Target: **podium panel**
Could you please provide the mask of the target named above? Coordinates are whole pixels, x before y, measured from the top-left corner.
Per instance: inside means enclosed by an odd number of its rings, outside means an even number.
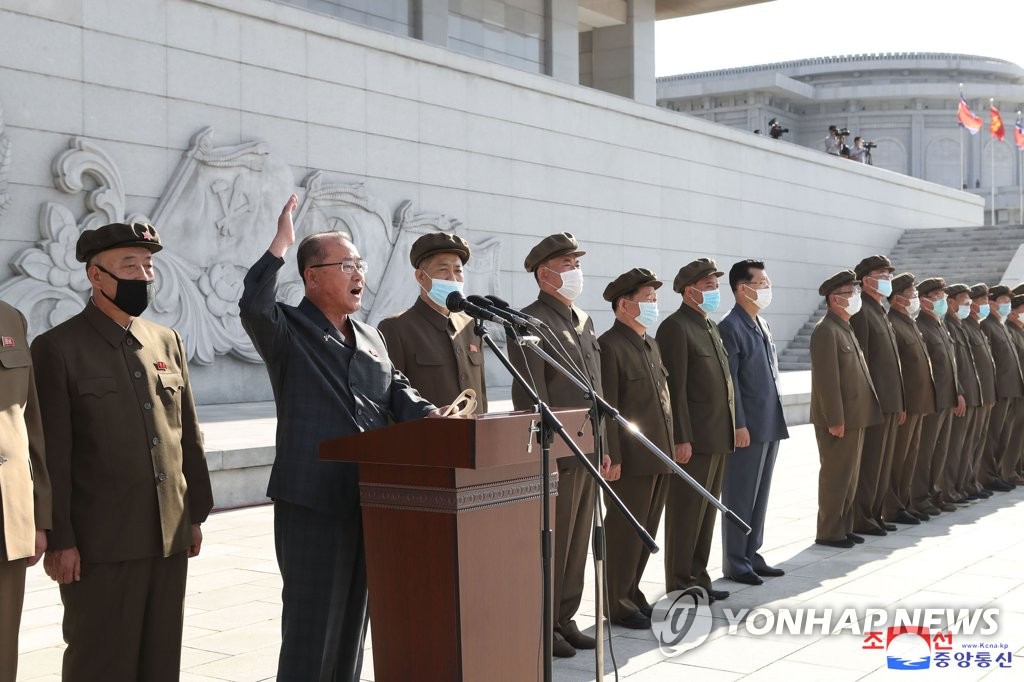
[[[321,443],[320,459],[355,462],[359,465],[361,506],[366,554],[375,679],[381,682],[421,680],[538,680],[542,671],[541,534],[542,483],[539,445],[531,428],[539,418],[531,412],[492,413],[469,419],[422,419]],[[584,422],[586,409],[556,410],[557,417],[567,426]],[[552,497],[557,489],[556,458],[572,454],[562,442],[552,445]],[[594,450],[590,430],[576,442],[585,453]],[[549,508],[554,519],[553,497]]]

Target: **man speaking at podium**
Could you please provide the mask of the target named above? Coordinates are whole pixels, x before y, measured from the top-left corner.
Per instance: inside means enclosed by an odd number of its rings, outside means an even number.
[[[375,329],[350,318],[360,309],[367,265],[347,235],[336,231],[307,236],[298,247],[297,260],[306,295],[297,307],[276,302],[277,271],[284,265],[283,255],[295,240],[292,214],[299,200],[292,194],[281,213],[276,234],[267,251],[246,274],[240,306],[242,324],[266,364],[277,405],[276,453],[267,493],[274,501],[275,548],[283,582],[282,641],[277,679],[281,681],[358,681],[367,621],[367,585],[356,464],[319,461],[318,444],[322,441],[385,426],[390,422],[440,415],[433,405],[421,397],[389,360],[382,335]]]

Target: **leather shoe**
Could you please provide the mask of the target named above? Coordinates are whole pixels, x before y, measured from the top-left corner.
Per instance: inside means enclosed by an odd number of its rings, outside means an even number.
[[[860,536],[853,533],[847,534],[847,538],[856,544],[860,544],[864,543],[864,538]]]
[[[919,511],[930,516],[938,516],[941,514],[941,510],[939,507],[932,505],[928,505],[919,508]]]
[[[613,622],[617,625],[631,629],[638,630],[643,630],[651,628],[651,618],[639,612],[634,612],[624,618],[614,620]]]
[[[982,499],[986,499],[990,498],[994,494],[993,491],[989,490],[985,488],[981,488],[976,494]]]
[[[780,577],[785,575],[785,571],[783,569],[769,566],[765,566],[760,568],[755,568],[754,571],[758,576],[767,577]]]
[[[556,633],[554,636],[552,646],[552,653],[553,657],[566,658],[574,657],[576,654],[576,649],[563,638],[560,634]]]
[[[956,506],[952,504],[943,502],[938,505],[939,509],[943,512],[952,512],[957,510]]]
[[[867,530],[856,530],[856,534],[863,535],[880,536],[879,537],[885,536],[889,533],[885,530],[880,528],[872,528]]]
[[[594,638],[580,632],[574,621],[570,621],[567,627],[562,627],[562,635],[571,646],[576,649],[596,649],[596,642]]]
[[[740,574],[730,575],[726,575],[725,578],[731,581],[750,585],[762,585],[764,582],[758,575],[752,572],[745,572]]]
[[[909,511],[910,515],[916,518],[920,521],[928,521],[932,518],[928,513],[917,511]]]
[[[900,510],[892,519],[895,523],[909,525],[920,525],[920,520],[909,513],[905,510]]]
[[[654,607],[648,604],[643,606],[639,607],[639,611],[648,618],[652,618]]]
[[[828,540],[816,539],[815,544],[839,548],[849,548],[853,547],[855,543],[850,538],[845,538],[841,540]]]
[[[727,599],[730,595],[730,592],[725,590],[720,590],[712,588],[708,588],[706,591],[711,601],[719,601]]]

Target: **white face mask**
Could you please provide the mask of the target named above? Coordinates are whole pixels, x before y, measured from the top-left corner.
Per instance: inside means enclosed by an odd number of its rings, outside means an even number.
[[[910,298],[907,307],[907,311],[908,315],[912,318],[917,318],[919,314],[920,310],[920,302],[919,298]]]
[[[862,304],[861,295],[857,294],[848,299],[845,306],[846,313],[851,317],[856,314],[861,310]]]
[[[752,302],[760,310],[766,309],[771,303],[773,299],[773,295],[771,287],[764,289],[760,289],[754,290],[755,293],[755,297]]]
[[[581,294],[583,286],[583,275],[581,267],[563,272],[559,273],[562,280],[562,286],[557,289],[558,293],[569,301],[573,301]]]

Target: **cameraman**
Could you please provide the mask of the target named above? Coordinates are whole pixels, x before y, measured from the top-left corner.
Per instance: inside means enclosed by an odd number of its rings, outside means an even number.
[[[781,139],[782,135],[789,132],[789,129],[784,127],[778,122],[776,118],[771,118],[768,123],[769,129],[769,136],[773,139]]]
[[[840,149],[842,145],[842,139],[836,126],[832,125],[828,129],[828,135],[824,141],[824,145],[826,153],[837,156],[840,156]]]
[[[866,160],[865,156],[868,150],[864,146],[864,142],[861,136],[855,137],[853,146],[850,150],[850,159],[864,164]]]

